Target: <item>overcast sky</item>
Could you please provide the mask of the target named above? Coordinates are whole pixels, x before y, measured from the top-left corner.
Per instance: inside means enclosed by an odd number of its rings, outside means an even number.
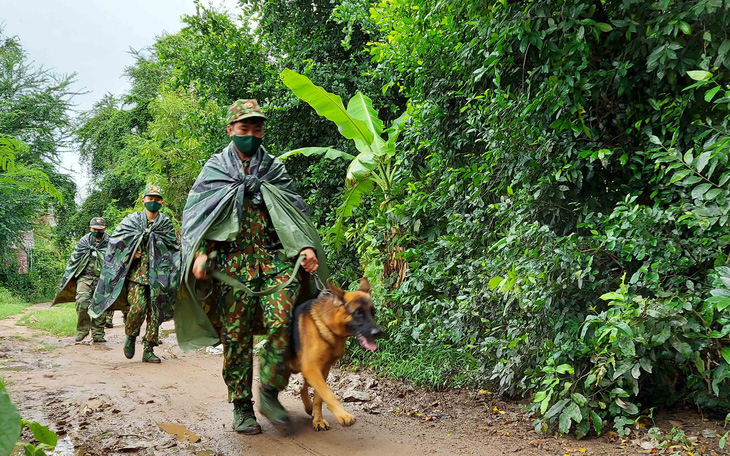
[[[0,0],[0,22],[4,27],[6,35],[18,37],[22,46],[31,60],[58,73],[77,73],[75,89],[90,92],[74,99],[78,110],[87,110],[106,93],[121,94],[129,89],[129,81],[123,76],[124,68],[133,63],[133,58],[128,52],[131,47],[138,50],[152,45],[157,37],[165,32],[175,33],[182,28],[181,15],[195,13],[194,0]],[[73,176],[79,186],[80,193],[85,197],[88,190],[88,179],[78,160],[78,154],[73,151],[62,154],[62,168]],[[224,6],[231,11],[236,10],[237,0],[212,0],[211,4]]]

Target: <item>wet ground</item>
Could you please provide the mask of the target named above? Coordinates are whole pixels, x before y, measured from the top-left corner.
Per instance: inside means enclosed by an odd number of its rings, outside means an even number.
[[[246,437],[231,430],[232,406],[226,402],[226,389],[221,376],[222,357],[209,349],[184,354],[177,345],[171,321],[163,325],[164,344],[155,350],[163,361],[160,365],[141,363],[141,345],[134,360],[127,360],[122,353],[124,336],[119,312],[113,329],[107,330],[107,344],[74,343],[72,338],[60,338],[15,324],[19,316],[0,320],[0,375],[5,379],[9,393],[24,417],[47,425],[59,433],[61,443],[55,455],[239,455],[415,455],[606,455],[654,453],[697,455],[725,454],[718,447],[718,436],[725,432],[720,421],[709,419],[689,410],[661,414],[655,423],[667,433],[673,427],[684,432],[684,441],[667,441],[663,450],[646,435],[653,423],[646,423],[629,437],[620,437],[614,432],[584,440],[534,434],[530,420],[516,403],[495,400],[488,391],[464,391],[434,392],[415,389],[406,383],[377,378],[368,373],[333,371],[328,382],[358,420],[350,429],[335,425],[328,432],[315,432],[295,392],[302,381],[298,375],[293,377],[289,389],[281,395],[283,404],[292,413],[293,425],[290,434],[277,430],[262,418],[263,435]],[[324,419],[337,423],[327,410]]]

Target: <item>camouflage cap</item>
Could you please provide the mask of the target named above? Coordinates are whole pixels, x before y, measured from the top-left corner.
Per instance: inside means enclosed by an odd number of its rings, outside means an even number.
[[[144,195],[142,196],[156,196],[163,197],[160,187],[156,185],[148,185],[145,189]]]
[[[260,107],[255,99],[238,99],[229,107],[227,115],[227,126],[234,122],[250,118],[258,117],[266,121],[267,117],[263,113]]]
[[[90,224],[90,228],[99,229],[106,229],[107,227],[105,220],[101,217],[95,217],[91,219]]]

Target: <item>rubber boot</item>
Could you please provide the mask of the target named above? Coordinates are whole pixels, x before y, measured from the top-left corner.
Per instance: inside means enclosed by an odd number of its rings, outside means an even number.
[[[257,423],[254,412],[252,400],[237,400],[233,402],[234,408],[234,412],[233,427],[235,431],[247,435],[255,435],[261,433],[261,426]]]
[[[80,333],[79,331],[75,337],[75,342],[78,343],[84,340],[88,334],[88,332],[86,333]]]
[[[154,354],[153,349],[152,347],[146,346],[145,347],[143,352],[143,356],[142,360],[143,362],[154,363],[161,363],[161,359]]]
[[[278,399],[278,389],[268,386],[262,386],[259,392],[260,402],[260,408],[263,415],[275,426],[288,426],[290,419],[288,412],[282,406]]]
[[[133,358],[135,353],[135,349],[136,337],[132,336],[127,336],[126,341],[124,345],[124,354],[127,359],[131,359]]]

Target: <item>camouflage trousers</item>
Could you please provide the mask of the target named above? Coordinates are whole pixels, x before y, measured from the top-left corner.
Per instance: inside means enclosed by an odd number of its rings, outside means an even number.
[[[242,292],[221,284],[216,301],[217,312],[220,318],[220,335],[224,350],[223,378],[228,388],[229,401],[252,398],[253,364],[253,334],[257,307],[261,309],[262,322],[267,342],[263,350],[259,355],[259,369],[261,384],[282,390],[287,386],[290,374],[289,355],[290,324],[294,300],[299,284],[295,281],[286,288],[274,294],[258,298],[249,296]],[[289,279],[291,275],[291,265],[277,260],[277,265],[289,271],[269,275],[259,274],[253,280],[248,280],[247,286],[254,290],[270,288]],[[248,269],[241,276],[230,271],[227,272],[240,281],[244,282],[251,278],[247,276]]]
[[[82,275],[77,278],[76,302],[77,322],[77,333],[86,335],[91,331],[93,339],[103,339],[105,334],[104,324],[105,318],[103,315],[95,319],[90,318],[88,311],[99,277],[91,275]]]
[[[158,345],[159,330],[161,322],[160,312],[151,304],[149,285],[140,284],[132,281],[127,281],[128,295],[128,302],[130,306],[126,316],[125,327],[125,333],[127,336],[138,337],[140,333],[141,327],[145,320],[147,321],[145,335],[143,340],[145,348],[152,348]]]

